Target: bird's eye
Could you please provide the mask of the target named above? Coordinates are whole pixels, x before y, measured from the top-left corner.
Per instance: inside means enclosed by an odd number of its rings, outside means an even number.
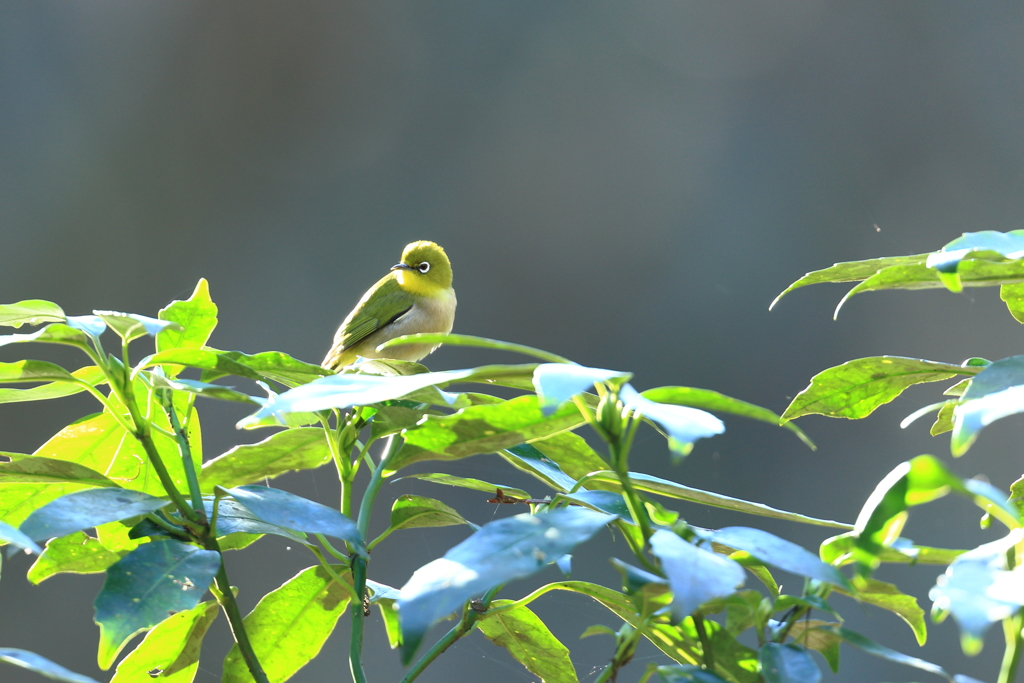
[[[430,262],[422,262],[416,267],[420,272],[426,274],[430,269]]]

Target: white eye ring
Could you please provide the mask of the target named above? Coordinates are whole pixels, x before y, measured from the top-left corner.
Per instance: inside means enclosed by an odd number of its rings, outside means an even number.
[[[417,266],[417,270],[425,275],[430,269],[430,262],[423,262]]]

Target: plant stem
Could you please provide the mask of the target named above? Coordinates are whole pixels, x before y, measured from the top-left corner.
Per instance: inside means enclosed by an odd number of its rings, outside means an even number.
[[[227,618],[234,638],[250,672],[257,683],[269,683],[269,680],[263,670],[253,649],[244,626],[243,619],[231,588],[223,562],[223,554],[221,564],[215,579],[218,590],[218,599]],[[219,550],[216,541],[213,540],[206,545],[210,549]]]
[[[357,597],[352,606],[352,624],[349,656],[350,668],[354,683],[365,683],[365,675],[361,659],[365,615],[363,602],[365,593],[367,564],[367,559],[357,555],[352,558],[353,587]],[[373,502],[383,482],[383,473],[389,459],[396,453],[402,442],[394,435],[390,435],[385,450],[380,462],[374,470],[362,499],[357,520],[357,528],[362,538],[366,539]],[[350,482],[346,488],[352,488]]]
[[[180,423],[173,402],[173,393],[169,390],[165,390],[165,409],[178,443],[193,508],[198,512],[204,510],[204,504],[192,456],[190,443],[184,429]]]
[[[462,616],[458,624],[450,630],[427,651],[410,669],[400,683],[412,683],[427,666],[459,639],[474,628],[477,621],[484,615],[491,600],[504,584],[489,589],[480,600],[484,607],[485,611],[478,611],[468,607],[464,608]]]
[[[124,401],[135,427],[132,433],[142,445],[164,489],[184,517],[191,522],[198,524],[202,522],[198,514],[188,503],[176,486],[161,458],[150,431],[151,423],[140,415],[135,399],[131,380],[125,382],[124,395]]]
[[[712,646],[705,627],[703,615],[695,614],[693,618],[695,629],[702,646],[704,663],[707,670],[714,671],[714,659]]]
[[[1024,613],[1019,611],[1015,615],[1003,621],[1006,645],[997,683],[1014,683],[1016,676],[1024,639],[1022,635],[1022,627],[1024,627]]]

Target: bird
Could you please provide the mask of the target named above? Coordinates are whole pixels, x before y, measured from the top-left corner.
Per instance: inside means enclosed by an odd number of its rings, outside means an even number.
[[[444,249],[432,241],[415,241],[405,247],[400,261],[368,290],[342,322],[335,335],[332,347],[322,362],[322,367],[337,371],[353,364],[359,356],[370,359],[385,358],[412,361],[419,361],[437,348],[439,344],[418,344],[400,345],[377,351],[378,345],[399,336],[417,333],[448,333],[452,330],[457,300],[452,285],[452,268]]]

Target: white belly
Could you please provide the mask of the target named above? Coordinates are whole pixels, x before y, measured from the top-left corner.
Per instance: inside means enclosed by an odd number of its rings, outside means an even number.
[[[413,344],[390,347],[382,352],[375,351],[377,346],[391,339],[404,335],[422,333],[448,333],[452,330],[457,300],[452,289],[446,296],[433,299],[424,299],[414,305],[412,309],[391,324],[367,337],[359,346],[358,355],[368,358],[389,358],[403,360],[418,361],[436,349],[440,345]]]

